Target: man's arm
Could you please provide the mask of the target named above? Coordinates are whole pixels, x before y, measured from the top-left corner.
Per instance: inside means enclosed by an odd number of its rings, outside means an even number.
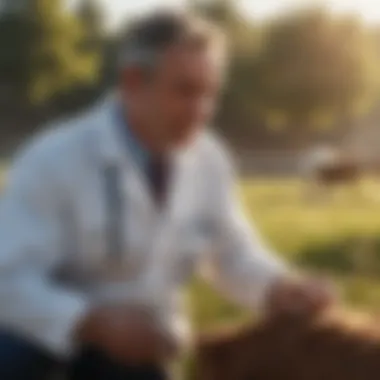
[[[251,308],[260,308],[265,300],[270,287],[281,279],[287,277],[288,271],[286,264],[266,247],[261,240],[258,234],[251,226],[244,214],[237,195],[235,177],[232,168],[225,166],[218,177],[219,185],[213,188],[213,199],[217,204],[213,206],[215,225],[215,243],[208,257],[205,269],[206,278],[212,282],[215,287],[228,297],[242,305]]]
[[[158,326],[153,325],[145,311],[126,305],[90,305],[85,296],[57,284],[52,277],[68,253],[65,247],[69,246],[66,221],[62,220],[61,198],[64,194],[64,184],[60,185],[54,180],[63,174],[53,169],[50,164],[59,158],[61,152],[53,152],[55,157],[49,158],[43,153],[32,150],[17,160],[11,172],[7,187],[0,200],[0,328],[13,331],[58,356],[66,356],[71,354],[76,345],[87,344],[98,347],[116,360],[133,364],[156,362],[158,357],[174,355],[175,347],[171,337],[164,336]]]
[[[217,169],[217,182],[213,188],[212,195],[210,202],[214,201],[213,208],[215,231],[215,243],[209,255],[208,265],[205,266],[205,274],[218,289],[228,297],[244,306],[272,314],[285,313],[315,313],[331,305],[335,298],[331,288],[325,282],[318,279],[304,278],[294,275],[293,271],[262,242],[258,234],[251,226],[243,214],[236,192],[236,181],[234,171],[226,159],[224,164]]]
[[[51,281],[51,275],[63,259],[65,242],[64,228],[59,216],[59,191],[54,186],[48,166],[49,162],[39,152],[30,151],[17,159],[9,177],[8,184],[0,199],[0,325],[21,334],[52,352],[65,355],[70,353],[74,329],[87,310],[87,302],[81,295],[58,286]]]

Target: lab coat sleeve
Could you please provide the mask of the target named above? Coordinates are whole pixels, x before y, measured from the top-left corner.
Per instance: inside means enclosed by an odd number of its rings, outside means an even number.
[[[52,161],[42,155],[38,159],[34,153],[27,153],[17,159],[9,177],[8,185],[0,198],[0,325],[5,328],[22,336],[26,339],[58,356],[70,354],[73,347],[71,337],[76,324],[86,311],[87,307],[86,299],[81,295],[59,286],[51,280],[52,275],[63,259],[64,253],[62,249],[66,238],[58,210],[59,189],[53,189],[53,181],[46,165]]]
[[[231,167],[224,167],[222,174],[218,176],[218,185],[213,188],[214,210],[214,223],[215,227],[213,243],[207,258],[206,264],[203,268],[203,273],[206,277],[219,291],[232,300],[243,306],[262,313],[268,289],[273,283],[281,277],[287,275],[288,270],[287,265],[268,248],[261,240],[260,236],[244,215],[235,188],[235,176]]]

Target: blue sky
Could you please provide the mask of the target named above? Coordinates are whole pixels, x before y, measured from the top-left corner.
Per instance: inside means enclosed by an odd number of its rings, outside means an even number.
[[[380,22],[380,5],[377,0],[235,0],[240,2],[241,6],[245,13],[250,15],[252,18],[261,20],[273,16],[286,10],[292,7],[296,7],[312,3],[321,3],[326,5],[334,11],[339,12],[353,12],[359,15],[365,20],[369,22]],[[128,15],[139,13],[161,6],[176,7],[183,6],[187,0],[97,0],[103,5],[107,12],[110,25],[117,25]],[[69,0],[74,2],[77,0]]]

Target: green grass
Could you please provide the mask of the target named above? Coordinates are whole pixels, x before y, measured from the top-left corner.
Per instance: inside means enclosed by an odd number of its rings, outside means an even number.
[[[362,188],[364,193],[360,194],[356,189],[339,189],[323,201],[311,201],[306,199],[307,189],[301,181],[293,180],[253,180],[245,182],[242,188],[242,195],[246,208],[247,215],[256,222],[259,228],[272,244],[281,251],[291,254],[296,254],[302,244],[315,240],[345,235],[362,233],[366,234],[380,232],[380,196],[378,203],[374,197],[380,193],[380,184],[372,182],[364,182]]]
[[[358,188],[344,188],[333,190],[322,201],[307,199],[308,190],[305,184],[295,179],[257,179],[244,182],[241,187],[242,200],[248,217],[263,236],[277,252],[291,262],[314,268],[316,263],[322,262],[328,272],[336,281],[348,304],[374,310],[380,310],[380,270],[376,273],[364,271],[359,264],[351,265],[348,269],[343,265],[347,255],[351,255],[353,248],[350,239],[356,238],[361,243],[361,239],[365,242],[370,239],[380,239],[380,182],[366,179]],[[192,289],[193,318],[195,324],[201,331],[221,323],[238,320],[245,314],[225,301],[203,284],[196,283]],[[380,244],[377,243],[370,253],[380,257]],[[310,248],[314,250],[313,256],[309,255]],[[366,250],[362,255],[370,256]]]
[[[378,313],[380,309],[380,182],[368,180],[363,182],[359,187],[337,189],[328,194],[325,200],[309,199],[307,186],[301,181],[294,179],[260,179],[245,181],[241,185],[241,195],[246,213],[252,223],[279,254],[294,265],[301,264],[311,270],[322,266],[334,280],[344,299],[350,307],[356,307]],[[222,297],[211,290],[206,284],[195,282],[190,290],[193,324],[199,332],[216,328],[220,325],[240,322],[250,317],[247,313],[225,301]],[[194,372],[195,364],[190,356],[185,364],[185,373],[188,380],[196,379]],[[363,266],[359,260],[350,260],[352,256],[365,257]]]

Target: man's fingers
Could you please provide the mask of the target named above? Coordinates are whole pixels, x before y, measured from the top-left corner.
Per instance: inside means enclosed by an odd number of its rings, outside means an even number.
[[[177,346],[174,338],[168,330],[158,322],[150,309],[137,305],[133,307],[120,305],[110,305],[101,312],[101,322],[99,327],[102,331],[102,339],[93,343],[109,353],[109,355],[119,362],[121,361],[138,365],[153,364],[173,357],[177,351]]]
[[[315,314],[329,307],[337,299],[336,294],[333,290],[334,289],[329,282],[319,279],[295,279],[279,283],[275,288],[270,301],[270,311],[274,314]]]

